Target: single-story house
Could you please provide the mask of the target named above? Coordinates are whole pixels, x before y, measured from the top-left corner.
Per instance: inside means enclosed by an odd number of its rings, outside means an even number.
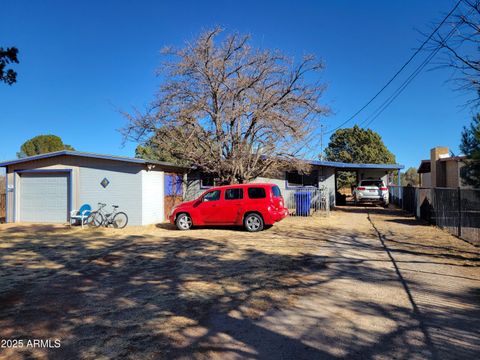
[[[111,205],[119,205],[119,211],[125,211],[129,218],[129,225],[145,225],[163,222],[165,218],[165,199],[169,194],[165,194],[166,174],[184,174],[187,169],[170,163],[117,156],[105,155],[65,150],[3,162],[0,163],[0,167],[6,167],[6,222],[65,223],[69,220],[70,210],[77,210],[84,204],[90,204],[94,210],[98,203],[107,203],[107,211],[112,210]]]
[[[6,168],[6,222],[68,223],[71,210],[78,210],[84,204],[89,204],[95,209],[98,203],[107,203],[109,211],[111,205],[119,205],[119,211],[125,211],[129,218],[129,225],[147,225],[165,221],[172,206],[181,201],[197,198],[202,192],[215,185],[215,179],[210,175],[203,174],[197,170],[165,162],[66,150],[8,161],[0,162],[0,167]],[[354,171],[359,179],[382,178],[386,184],[390,183],[392,171],[402,170],[403,166],[396,164],[356,164],[325,161],[310,161],[311,173],[304,174],[293,171],[283,171],[269,177],[257,178],[254,182],[267,182],[277,184],[286,198],[301,189],[316,189],[324,195],[330,206],[336,206],[336,177],[338,171]]]
[[[267,183],[275,183],[281,190],[284,197],[288,200],[297,190],[306,188],[315,189],[320,189],[325,192],[325,196],[329,201],[330,208],[336,205],[337,182],[337,172],[342,171],[346,171],[356,173],[357,180],[368,179],[382,179],[386,185],[391,184],[393,180],[393,172],[402,170],[404,165],[394,164],[361,164],[326,161],[308,161],[311,166],[311,171],[307,174],[302,174],[295,171],[282,171],[268,177],[259,177],[252,182]],[[190,171],[186,176],[186,183],[184,195],[185,200],[191,200],[196,198],[209,188],[215,185],[214,177],[209,174],[205,174],[199,171]]]

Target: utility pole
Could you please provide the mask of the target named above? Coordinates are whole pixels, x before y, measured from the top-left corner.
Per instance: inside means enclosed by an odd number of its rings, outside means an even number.
[[[322,160],[323,162],[324,158],[323,139],[325,126],[322,123],[320,126],[320,143],[321,151],[319,157],[321,162]]]

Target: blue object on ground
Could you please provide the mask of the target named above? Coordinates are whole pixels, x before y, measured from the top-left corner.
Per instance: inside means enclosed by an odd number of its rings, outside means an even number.
[[[299,191],[294,194],[295,195],[296,213],[297,216],[309,216],[310,214],[310,209],[312,193],[309,191],[302,190],[304,191]]]

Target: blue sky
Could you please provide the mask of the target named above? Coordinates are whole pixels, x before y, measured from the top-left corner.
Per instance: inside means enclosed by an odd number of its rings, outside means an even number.
[[[348,118],[370,99],[408,58],[424,39],[420,32],[428,33],[454,5],[452,0],[394,1],[207,1],[18,1],[2,2],[2,20],[0,24],[0,47],[15,46],[19,48],[18,82],[12,86],[0,84],[0,160],[14,158],[23,141],[39,134],[55,133],[78,150],[132,156],[136,146],[132,143],[122,144],[122,136],[118,131],[126,122],[118,111],[145,107],[152,99],[160,80],[154,76],[161,59],[159,51],[165,45],[181,46],[186,40],[192,39],[203,29],[219,25],[229,30],[252,34],[254,45],[279,50],[297,59],[306,54],[313,54],[324,60],[326,68],[322,78],[329,85],[322,102],[334,111],[323,123],[331,130]],[[421,159],[428,158],[429,149],[437,145],[448,146],[457,154],[462,127],[470,122],[472,110],[463,106],[472,94],[464,94],[454,91],[450,70],[431,67],[424,71],[370,127],[380,133],[389,149],[396,155],[398,162],[407,166],[417,166]],[[362,121],[394,90],[394,86],[357,119]],[[416,65],[428,54],[421,53]]]

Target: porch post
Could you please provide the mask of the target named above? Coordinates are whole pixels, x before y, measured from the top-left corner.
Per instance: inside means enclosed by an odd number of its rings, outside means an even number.
[[[402,170],[398,169],[398,177],[397,181],[398,185],[398,194],[399,204],[398,204],[402,209],[403,207],[403,190],[401,186],[401,171]]]

